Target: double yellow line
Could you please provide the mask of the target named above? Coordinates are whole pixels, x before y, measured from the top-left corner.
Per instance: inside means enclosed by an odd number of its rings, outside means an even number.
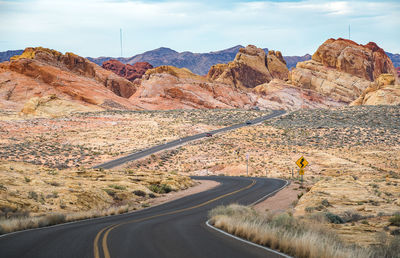
[[[228,196],[235,194],[239,192],[250,188],[256,184],[256,180],[252,180],[252,183],[245,187],[239,189],[235,191],[219,196],[215,198],[194,206],[186,208],[176,210],[156,215],[151,216],[144,218],[133,220],[128,221],[113,225],[108,226],[100,230],[97,234],[94,240],[94,258],[100,258],[100,253],[99,244],[102,233],[103,234],[101,242],[102,250],[103,250],[104,258],[110,258],[110,254],[107,243],[107,239],[110,232],[114,229],[120,226],[132,223],[136,223],[151,219],[174,214],[198,208],[206,205]]]

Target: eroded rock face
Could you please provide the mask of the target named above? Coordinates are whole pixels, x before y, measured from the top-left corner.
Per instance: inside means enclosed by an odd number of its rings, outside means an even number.
[[[298,63],[296,68],[290,72],[289,79],[293,85],[306,89],[312,90],[340,102],[349,103],[358,98],[366,88],[370,85],[370,81],[354,76],[350,74],[341,72],[335,69],[329,68],[313,60]]]
[[[254,91],[261,97],[259,102],[263,102],[264,106],[267,106],[273,109],[298,110],[304,108],[324,108],[339,107],[345,104],[337,101],[336,101],[314,91],[300,88],[289,84],[284,81],[278,79],[274,79],[268,83],[262,84],[254,88]]]
[[[272,77],[275,78],[283,80],[287,80],[289,71],[287,67],[286,63],[280,51],[275,51],[271,50],[268,52],[267,61],[267,67]]]
[[[400,85],[396,85],[396,79],[394,75],[390,74],[381,74],[374,83],[370,83],[372,84],[361,94],[361,96],[350,104],[351,106],[366,105],[400,105]]]
[[[292,84],[307,89],[311,89],[340,102],[350,103],[359,97],[366,88],[382,73],[389,73],[394,74],[394,68],[390,60],[386,55],[385,52],[374,43],[369,43],[366,45],[360,45],[352,41],[343,39],[329,39],[322,45],[318,49],[312,57],[312,60],[298,63],[295,69],[290,72],[289,79]]]
[[[182,69],[171,66],[161,66],[147,71],[141,80],[139,90],[129,99],[136,104],[145,109],[160,109],[162,110],[173,109],[219,108],[241,108],[253,106],[253,101],[247,94],[227,85],[219,83],[215,83],[208,81],[205,77],[194,74],[187,69],[183,68]]]
[[[348,73],[353,75],[373,82],[381,73],[388,73],[395,74],[395,70],[391,61],[384,51],[374,42],[370,42],[365,45],[358,44],[350,40],[340,38],[338,39],[329,39],[323,43],[313,55],[311,59],[331,68],[334,68],[339,71]]]
[[[273,77],[267,67],[266,55],[263,50],[252,45],[250,45],[245,48],[241,48],[233,61],[227,64],[219,64],[212,66],[208,73],[207,78],[213,81],[220,83],[231,85],[235,87],[244,89],[249,88],[253,88],[258,85],[271,81]]]
[[[153,67],[152,65],[146,62],[138,62],[132,65],[128,64],[124,64],[118,60],[112,59],[103,63],[102,66],[104,69],[109,70],[120,76],[125,78],[129,80],[129,81],[133,81],[138,78],[141,78],[145,73],[148,69],[152,69]]]
[[[0,104],[4,109],[19,110],[23,107],[25,102],[35,97],[45,97],[52,94],[61,100],[71,101],[81,105],[92,107],[97,111],[99,106],[103,108],[113,108],[117,107],[125,109],[133,109],[136,107],[126,99],[136,91],[135,85],[125,79],[120,77],[109,71],[105,70],[84,58],[71,53],[63,54],[57,51],[43,48],[27,48],[22,55],[13,57],[10,62],[4,62],[0,64],[0,82],[2,86],[0,89]]]
[[[27,48],[22,55],[12,57],[10,67],[13,70],[26,75],[32,75],[36,70],[25,69],[27,68],[23,66],[29,66],[30,64],[38,62],[42,64],[50,66],[85,77],[95,79],[97,82],[102,84],[119,96],[126,98],[128,98],[135,92],[136,88],[133,84],[126,80],[117,76],[113,73],[105,70],[86,59],[77,55],[68,52],[64,55],[57,51],[39,47],[37,48]]]

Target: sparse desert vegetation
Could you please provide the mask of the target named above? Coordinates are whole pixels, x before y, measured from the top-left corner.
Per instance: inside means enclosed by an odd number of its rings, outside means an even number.
[[[138,161],[132,162],[129,167],[138,169],[143,168],[170,171],[191,175],[246,175],[246,153],[249,153],[249,175],[254,176],[265,176],[292,179],[292,168],[294,173],[294,189],[298,195],[298,199],[294,201],[290,211],[297,217],[328,212],[343,219],[342,223],[326,222],[327,226],[337,233],[342,240],[366,246],[376,245],[376,235],[383,232],[390,240],[398,233],[399,227],[389,223],[389,218],[400,212],[400,106],[365,106],[363,107],[348,107],[330,110],[321,109],[313,110],[301,110],[256,126],[247,127],[211,137]],[[303,185],[297,180],[297,167],[294,162],[302,155],[310,162],[306,170]],[[347,220],[347,216],[355,216],[351,221]]]
[[[140,171],[123,169],[107,171],[81,168],[65,169],[61,170],[23,163],[9,162],[3,162],[0,166],[0,233],[5,233],[17,230],[44,226],[82,219],[117,214],[150,206],[149,201],[163,193],[185,189],[195,184],[189,177],[180,175],[154,171]]]
[[[268,111],[224,110],[173,110],[171,111],[113,111],[86,113],[75,113],[65,116],[52,118],[24,117],[15,112],[5,111],[0,112],[0,155],[0,233],[29,228],[49,225],[86,218],[117,214],[150,206],[149,201],[154,198],[163,194],[187,188],[193,184],[189,177],[170,171],[153,170],[143,167],[136,169],[119,169],[115,170],[89,169],[95,164],[135,151],[181,137],[214,129],[227,125],[245,121],[270,113]]]
[[[289,213],[274,214],[257,212],[250,207],[233,204],[228,206],[220,206],[210,211],[209,215],[211,224],[227,232],[240,237],[270,248],[277,250],[295,257],[327,257],[346,257],[353,258],[358,257],[362,258],[373,257],[399,257],[400,237],[398,236],[389,240],[385,237],[378,239],[375,246],[370,248],[364,248],[344,242],[334,233],[326,228],[323,222],[328,219],[332,219],[331,214],[325,214],[321,216],[312,216],[307,219],[294,217]]]
[[[86,113],[75,113],[68,116],[53,118],[27,118],[21,117],[15,112],[0,112],[0,142],[0,160],[22,162],[59,169],[84,166],[89,167],[110,159],[182,137],[245,121],[268,113],[270,111],[222,110],[173,110],[171,111],[110,111]]]

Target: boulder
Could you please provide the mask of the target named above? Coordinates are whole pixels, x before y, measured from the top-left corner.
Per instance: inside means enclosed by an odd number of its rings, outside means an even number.
[[[396,74],[392,63],[383,50],[374,43],[371,42],[366,45],[361,45],[349,40],[340,39],[330,39],[324,42],[312,56],[312,60],[298,63],[296,67],[289,74],[289,79],[292,84],[306,89],[310,89],[318,92],[337,101],[350,103],[359,97],[380,74],[385,73]]]
[[[245,48],[241,48],[233,61],[227,64],[218,64],[211,67],[207,75],[207,78],[216,82],[231,85],[237,88],[245,89],[249,88],[253,88],[258,85],[271,81],[273,77],[267,67],[266,55],[263,49],[250,45]]]
[[[267,61],[267,67],[272,77],[275,78],[283,80],[287,80],[288,78],[289,71],[286,65],[286,63],[280,51],[275,51],[271,50],[268,52]]]
[[[396,77],[392,74],[381,74],[374,83],[371,83],[369,87],[361,94],[361,96],[350,104],[351,106],[366,105],[400,105],[400,85],[396,84]]]
[[[381,73],[387,73],[396,74],[395,70],[391,60],[381,48],[375,42],[370,42],[365,45],[358,44],[353,41],[341,38],[337,39],[333,39],[331,38],[323,43],[312,56],[312,60],[321,63],[325,66],[336,69],[338,71],[347,73],[373,82]]]

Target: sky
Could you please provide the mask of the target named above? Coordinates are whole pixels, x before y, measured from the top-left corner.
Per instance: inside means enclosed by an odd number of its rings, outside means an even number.
[[[207,0],[201,1],[185,0],[153,0],[147,1],[119,0],[0,0],[0,51],[19,49],[32,46],[42,46],[64,52],[72,52],[82,56],[96,57],[101,56],[121,56],[120,39],[120,29],[122,29],[123,56],[127,57],[161,47],[168,47],[180,52],[189,51],[201,53],[220,50],[235,46],[252,44],[259,47],[282,51],[283,55],[297,55],[312,54],[327,38],[349,38],[349,24],[350,26],[350,38],[358,43],[365,44],[371,41],[375,42],[386,51],[393,53],[400,53],[400,0],[387,0],[379,1],[365,0],[343,1],[311,0],[261,1],[239,0]]]

